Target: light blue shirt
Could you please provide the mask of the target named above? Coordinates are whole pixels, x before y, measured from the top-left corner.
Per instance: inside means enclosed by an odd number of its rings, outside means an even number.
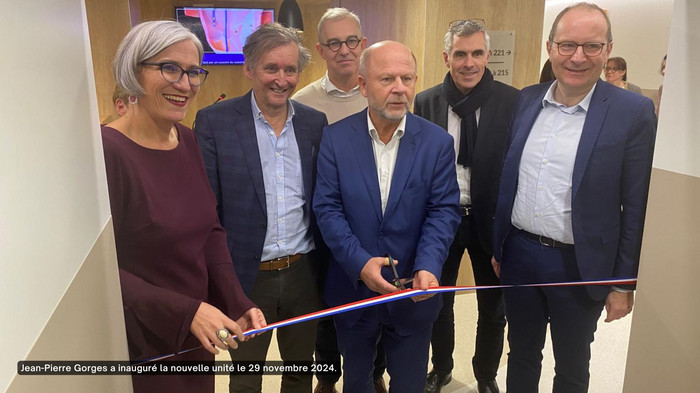
[[[524,147],[520,163],[517,190],[511,217],[512,224],[518,228],[534,234],[545,236],[564,243],[574,244],[571,215],[572,197],[572,175],[579,142],[595,85],[579,104],[568,107],[554,100],[553,96],[557,82],[550,86],[542,101],[542,108],[532,128]]]
[[[294,107],[288,102],[288,115],[282,131],[278,137],[270,124],[266,121],[255,100],[254,94],[251,94],[251,103],[263,175],[267,213],[267,227],[261,260],[265,261],[293,254],[309,252],[315,248],[312,236],[309,230],[309,218],[304,209],[305,201],[304,188],[300,156],[293,125]]]

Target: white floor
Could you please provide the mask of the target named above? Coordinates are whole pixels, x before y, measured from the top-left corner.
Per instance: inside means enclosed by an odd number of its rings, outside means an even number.
[[[629,334],[632,316],[630,315],[623,319],[612,323],[603,323],[604,315],[600,320],[592,348],[590,393],[621,393],[623,384]],[[453,381],[442,389],[442,393],[477,393],[476,386],[471,367],[471,362],[476,322],[476,301],[474,293],[463,293],[456,296],[455,307],[456,328],[455,369],[453,373]],[[551,346],[548,339],[544,354],[540,392],[551,392],[554,369]],[[263,392],[280,392],[280,376],[265,376],[263,382]],[[505,385],[507,342],[497,381],[503,393]],[[216,376],[216,393],[228,393],[228,375]],[[268,357],[271,360],[280,360],[274,337]],[[216,360],[228,360],[228,354],[223,352]],[[340,392],[343,383],[338,383],[337,387]]]

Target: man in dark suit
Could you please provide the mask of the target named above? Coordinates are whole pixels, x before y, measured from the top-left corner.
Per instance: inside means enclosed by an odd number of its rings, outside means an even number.
[[[654,107],[649,99],[609,85],[599,78],[613,45],[609,19],[604,11],[594,4],[580,3],[564,9],[555,20],[546,45],[557,81],[524,89],[518,101],[512,128],[512,142],[503,167],[496,213],[493,265],[503,284],[562,282],[636,277],[637,273],[655,137]],[[588,391],[590,347],[603,307],[607,310],[606,322],[621,318],[631,311],[633,303],[633,287],[589,286],[516,288],[504,290],[509,330],[508,337],[510,347],[507,376],[507,393],[537,392],[546,328],[549,321],[556,365],[553,391],[557,393],[579,393]]]
[[[360,90],[368,100],[368,109],[331,125],[325,129],[318,160],[318,174],[314,204],[320,230],[332,254],[323,297],[331,307],[399,290],[389,282],[394,278],[388,266],[388,254],[397,261],[396,269],[400,278],[413,278],[413,288],[424,289],[437,285],[443,263],[459,222],[458,188],[454,167],[454,152],[452,138],[436,125],[409,113],[416,79],[416,59],[408,48],[396,42],[384,41],[365,49],[360,62]],[[344,392],[369,393],[374,391],[372,376],[377,341],[382,338],[385,345],[391,392],[422,393],[425,383],[430,333],[441,304],[441,297],[423,296],[398,301],[337,315],[335,319],[339,347],[344,358]]]
[[[476,285],[488,286],[498,285],[499,281],[491,267],[493,220],[501,168],[506,149],[508,126],[519,90],[494,80],[490,70],[486,68],[490,56],[489,37],[482,24],[475,20],[454,21],[445,36],[444,61],[449,70],[443,82],[417,95],[414,113],[427,119],[442,127],[452,135],[457,156],[456,170],[459,185],[462,220],[442,270],[441,285],[450,286],[456,285],[459,268],[464,251],[468,250]],[[475,353],[472,359],[473,370],[477,380],[479,393],[499,393],[495,379],[503,350],[505,314],[501,290],[497,289],[477,291],[478,317]],[[433,368],[427,376],[425,393],[435,393],[452,380],[451,374],[454,364],[452,356],[455,344],[454,319],[454,292],[442,293],[443,306],[434,325],[431,339]]]
[[[244,74],[252,80],[253,90],[243,96],[215,104],[198,112],[195,127],[203,155],[208,176],[216,197],[220,221],[227,231],[227,239],[236,272],[246,294],[257,303],[270,323],[317,310],[320,306],[320,295],[317,284],[317,264],[315,253],[322,245],[321,239],[313,235],[317,232],[311,204],[315,180],[316,160],[322,132],[327,123],[325,114],[288,99],[297,85],[300,73],[310,58],[309,51],[302,47],[300,38],[295,31],[276,24],[265,24],[249,36],[243,49],[245,57]],[[277,335],[281,356],[284,361],[313,361],[316,323],[312,321],[278,329]],[[230,351],[233,361],[264,361],[271,338],[270,331]],[[262,375],[231,375],[230,391],[238,393],[261,391]],[[282,389],[286,392],[311,392],[312,375],[286,374],[282,378]]]

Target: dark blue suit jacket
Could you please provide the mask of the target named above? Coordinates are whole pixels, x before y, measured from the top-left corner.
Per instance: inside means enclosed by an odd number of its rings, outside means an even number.
[[[328,126],[324,132],[318,160],[318,174],[314,205],[319,227],[332,255],[326,280],[325,300],[330,307],[378,295],[359,281],[361,270],[370,258],[389,254],[399,261],[397,268],[400,277],[409,278],[418,270],[428,270],[439,279],[444,261],[460,220],[459,209],[459,189],[456,181],[454,148],[451,136],[435,124],[411,114],[407,114],[406,129],[400,143],[386,209],[382,215],[378,178],[371,138],[368,129],[366,110]],[[389,312],[408,329],[421,322],[432,323],[439,312],[440,295],[415,304],[410,300],[388,303]],[[340,318],[350,326],[361,316],[360,312],[342,314]],[[393,278],[387,267],[383,273],[387,280]]]
[[[572,224],[578,270],[583,280],[636,277],[637,274],[656,130],[656,122],[653,103],[647,98],[616,87],[599,80],[593,94],[582,132],[575,160],[572,181]],[[502,246],[511,228],[511,214],[516,193],[520,161],[525,143],[542,106],[542,99],[552,82],[524,88],[518,101],[511,131],[511,143],[502,172],[496,215],[494,234],[494,257],[502,262]],[[588,293],[596,300],[605,298],[610,287],[588,286]]]
[[[195,130],[203,156],[208,177],[217,200],[217,206],[220,222],[227,232],[227,243],[242,287],[247,295],[251,292],[258,272],[267,226],[267,212],[262,169],[251,104],[251,91],[243,96],[221,102],[200,110],[196,115]],[[293,119],[294,131],[300,154],[304,187],[306,197],[305,210],[310,215],[311,230],[318,234],[311,206],[311,198],[314,190],[317,156],[323,128],[327,125],[326,117],[323,113],[291,100],[295,113]],[[317,250],[323,241],[315,236]]]

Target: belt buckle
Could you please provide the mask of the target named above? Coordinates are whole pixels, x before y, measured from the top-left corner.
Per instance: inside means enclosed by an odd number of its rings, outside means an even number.
[[[545,239],[548,239],[544,236],[540,235],[538,238],[539,243],[547,247],[554,248],[554,244],[552,244],[548,243]]]
[[[286,264],[287,265],[276,269],[277,270],[282,270],[290,267],[290,256],[288,255],[286,256],[277,258],[275,261],[276,262],[285,262]]]

